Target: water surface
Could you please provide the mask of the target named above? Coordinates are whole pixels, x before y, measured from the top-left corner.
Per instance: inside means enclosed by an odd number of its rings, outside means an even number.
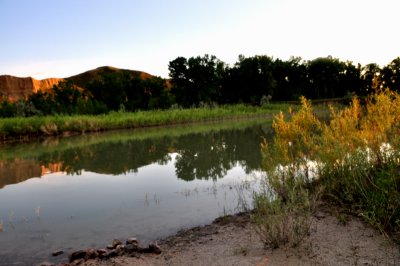
[[[260,139],[270,134],[270,126],[265,122],[241,123],[234,121],[224,125],[211,124],[207,125],[120,131],[66,138],[56,138],[27,143],[0,145],[0,221],[2,228],[0,235],[0,265],[30,265],[47,260],[55,262],[66,261],[66,255],[52,259],[51,253],[56,250],[62,250],[66,253],[79,248],[93,247],[98,248],[106,246],[115,238],[124,239],[135,235],[143,244],[172,234],[182,229],[209,223],[218,216],[234,213],[240,210],[241,197],[239,189],[244,180],[251,180],[261,169]]]

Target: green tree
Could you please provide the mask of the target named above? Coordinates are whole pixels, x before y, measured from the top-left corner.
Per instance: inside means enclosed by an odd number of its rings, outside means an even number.
[[[144,86],[145,90],[149,95],[148,108],[151,109],[165,109],[170,107],[174,102],[174,98],[167,87],[165,80],[160,77],[153,77],[144,81]]]
[[[104,74],[101,78],[91,81],[86,88],[89,94],[96,100],[102,103],[104,103],[108,110],[113,110],[118,111],[121,105],[125,105],[128,99],[126,93],[126,87],[131,77],[123,73],[116,72],[114,73],[108,73]]]
[[[283,61],[277,58],[274,62],[274,66],[273,75],[276,82],[276,86],[273,94],[275,100],[298,100],[299,98],[309,85],[307,77],[307,71],[306,67],[302,61],[301,57],[292,57],[287,61]]]
[[[393,91],[400,91],[400,57],[398,57],[395,59],[390,63],[382,69],[382,74],[381,79],[384,87],[386,87]]]
[[[348,61],[344,63],[344,75],[342,75],[341,86],[343,89],[345,93],[345,95],[351,95],[353,92],[357,95],[361,96],[365,95],[365,90],[363,90],[361,76],[361,66],[359,63],[356,67],[351,61]]]
[[[184,106],[188,106],[192,105],[195,101],[191,96],[192,96],[191,88],[188,74],[188,63],[186,57],[179,57],[170,62],[168,67],[169,71],[169,75],[171,79],[172,85],[172,93],[175,95],[177,103]]]
[[[75,87],[72,81],[62,81],[57,85],[53,86],[53,99],[56,104],[57,108],[57,113],[64,113],[69,114],[78,113],[77,106],[78,100],[83,97],[82,93]],[[47,97],[48,101],[51,101],[51,97]]]
[[[221,98],[221,94],[222,82],[226,67],[225,63],[224,63],[214,56],[206,55],[202,57],[198,56],[187,59],[183,57],[179,57],[169,63],[169,67],[170,75],[173,86],[172,90],[178,104],[188,107],[189,106],[197,105],[201,102],[207,103],[214,102],[219,102]]]
[[[11,117],[16,116],[17,112],[17,108],[15,103],[11,102],[10,101],[6,99],[2,99],[2,101],[0,101],[0,117]]]
[[[276,82],[273,75],[273,61],[271,57],[265,56],[257,56],[246,58],[240,54],[239,60],[234,66],[234,67],[227,72],[230,74],[226,76],[226,81],[224,82],[223,95],[231,99],[227,100],[231,102],[235,100],[248,103],[258,104],[263,95],[272,95],[276,86]],[[234,98],[228,96],[232,94]]]
[[[318,58],[308,62],[308,74],[310,85],[309,90],[304,94],[307,98],[316,99],[326,98],[343,97],[345,94],[345,90],[342,86],[342,79],[344,76],[345,64],[337,59],[330,56],[322,58]]]
[[[127,110],[131,111],[140,110],[144,110],[148,108],[148,104],[150,96],[150,94],[145,88],[145,83],[140,76],[134,76],[130,78],[130,80],[125,85],[125,91],[127,98],[127,102],[124,104],[127,109]]]
[[[381,71],[380,67],[376,64],[374,63],[370,63],[372,64],[368,64],[362,68],[361,73],[361,79],[363,84],[362,86],[364,89],[364,94],[369,94],[373,92],[379,87]]]

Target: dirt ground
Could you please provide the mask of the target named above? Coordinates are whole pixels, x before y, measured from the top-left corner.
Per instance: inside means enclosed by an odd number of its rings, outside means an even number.
[[[162,254],[142,254],[139,258],[125,257],[119,257],[104,261],[97,260],[89,261],[82,265],[88,266],[163,265],[253,265],[257,266],[274,265],[400,265],[400,246],[386,239],[376,231],[367,226],[356,217],[349,216],[345,225],[339,222],[337,214],[335,210],[326,206],[320,206],[314,216],[310,235],[296,248],[286,247],[275,249],[264,249],[263,245],[253,226],[249,221],[249,215],[247,214],[217,219],[213,224],[184,231],[160,241],[158,243],[162,250]]]

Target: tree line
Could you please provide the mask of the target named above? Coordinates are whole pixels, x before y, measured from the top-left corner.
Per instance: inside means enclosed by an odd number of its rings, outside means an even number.
[[[26,99],[15,102],[10,102],[4,99],[0,102],[0,117],[64,114],[99,114],[114,111],[129,111],[185,107],[210,106],[218,104],[230,104],[241,103],[257,105],[267,103],[271,101],[288,101],[297,100],[301,96],[311,99],[324,99],[356,96],[365,96],[378,88],[388,88],[397,92],[400,87],[400,56],[382,68],[373,63],[363,66],[329,56],[307,61],[297,57],[292,57],[287,60],[275,59],[266,55],[247,57],[240,55],[237,61],[232,67],[220,60],[215,56],[207,55],[187,58],[179,57],[169,62],[168,66],[170,79],[166,80],[160,77],[151,77],[143,80],[139,75],[132,75],[125,72],[104,73],[99,77],[87,83],[84,88],[75,86],[72,80],[64,81],[55,86],[48,92],[39,92],[31,95]]]
[[[205,55],[187,59],[183,57],[179,57],[169,63],[170,76],[173,84],[177,102],[184,106],[196,105],[201,102],[215,102],[221,104],[239,103],[260,104],[263,100],[284,101],[298,100],[301,95],[309,99],[342,98],[351,95],[365,96],[377,88],[383,87],[398,91],[400,87],[400,57],[395,59],[389,64],[381,69],[378,65],[373,63],[365,66],[355,65],[349,61],[343,61],[329,56],[308,61],[303,60],[299,57],[292,57],[286,61],[267,56],[239,57],[238,61],[231,67],[214,56]]]

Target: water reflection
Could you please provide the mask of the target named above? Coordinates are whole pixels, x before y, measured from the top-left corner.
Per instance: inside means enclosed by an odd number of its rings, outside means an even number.
[[[170,161],[172,152],[178,153],[175,165],[176,177],[188,181],[196,179],[215,179],[220,178],[238,162],[247,173],[259,168],[261,157],[259,146],[261,136],[269,135],[269,127],[258,125],[241,129],[233,129],[211,130],[207,133],[201,132],[193,132],[177,136],[169,136],[168,130],[154,138],[137,139],[134,132],[121,131],[110,134],[104,140],[88,145],[79,145],[86,140],[81,141],[77,138],[70,143],[61,145],[59,140],[51,142],[45,141],[36,149],[28,146],[29,144],[21,144],[27,152],[23,153],[18,152],[12,157],[13,149],[18,150],[18,145],[1,145],[0,149],[8,153],[8,158],[4,159],[0,158],[0,188],[12,184],[18,183],[33,177],[39,177],[49,173],[62,172],[72,175],[80,175],[83,170],[103,174],[119,175],[137,171],[141,167],[153,163],[164,165]],[[118,138],[121,134],[129,137],[120,139]],[[31,145],[37,148],[38,142]],[[83,138],[96,138],[92,136]],[[57,146],[62,146],[58,151]]]
[[[239,199],[233,187],[253,174],[261,166],[260,138],[270,134],[270,126],[264,122],[254,121],[241,124],[236,123],[224,125],[209,124],[202,127],[190,127],[112,132],[68,138],[52,139],[27,143],[0,145],[0,265],[33,265],[45,260],[56,260],[50,256],[52,251],[62,249],[67,253],[74,249],[90,247],[104,247],[111,239],[135,236],[142,241],[149,241],[172,234],[181,229],[208,223],[218,216],[237,211]],[[55,258],[60,262],[67,261],[65,257]]]
[[[186,136],[181,138],[176,145],[179,155],[175,164],[177,177],[187,181],[198,179],[206,179],[210,178],[215,179],[219,178],[225,175],[227,171],[233,167],[238,162],[247,173],[251,171],[259,168],[261,159],[260,146],[260,137],[266,134],[259,128],[254,127],[241,130],[225,130],[217,132],[212,132],[206,135],[196,134]]]

